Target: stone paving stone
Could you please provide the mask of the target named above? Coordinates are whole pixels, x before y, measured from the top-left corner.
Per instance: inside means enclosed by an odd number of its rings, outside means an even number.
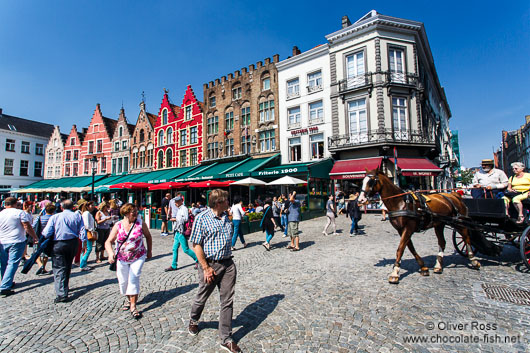
[[[388,222],[380,222],[378,215],[365,215],[361,221],[366,235],[348,237],[349,221],[341,216],[337,221],[340,236],[323,236],[324,217],[300,223],[302,251],[295,253],[285,250],[289,240],[277,232],[272,241],[273,248],[269,253],[260,245],[264,240],[263,232],[246,235],[249,247],[233,252],[238,274],[234,307],[233,335],[245,352],[500,352],[529,351],[530,308],[488,300],[482,292],[481,283],[501,284],[528,289],[529,274],[521,270],[518,249],[507,246],[499,258],[480,258],[482,265],[481,271],[471,270],[468,260],[454,252],[451,240],[452,231],[445,230],[447,244],[444,274],[421,277],[417,264],[407,249],[403,257],[400,284],[391,286],[387,280],[394,262],[399,238]],[[190,308],[197,290],[197,273],[190,258],[181,252],[179,256],[179,270],[167,273],[163,271],[171,262],[172,237],[160,237],[158,230],[153,232],[154,244],[153,259],[145,263],[142,275],[139,308],[145,317],[136,322],[129,313],[119,310],[124,300],[119,294],[117,280],[106,264],[94,264],[94,254],[89,261],[94,271],[83,273],[74,267],[71,280],[72,302],[55,305],[52,276],[16,275],[16,295],[0,299],[1,324],[0,329],[0,352],[219,352],[218,326],[219,304],[218,292],[214,292],[204,310],[198,337],[192,337],[187,332]],[[446,342],[405,343],[407,337],[447,337],[473,334],[481,336],[486,333],[521,337],[518,343],[496,343],[463,344]],[[433,230],[413,235],[414,245],[429,267],[434,267],[438,247]],[[489,332],[471,329],[458,330],[426,329],[426,323],[469,324],[473,321],[497,324],[497,330]]]

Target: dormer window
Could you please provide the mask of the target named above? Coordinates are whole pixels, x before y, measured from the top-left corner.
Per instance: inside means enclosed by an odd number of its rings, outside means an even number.
[[[123,126],[120,126],[119,129],[119,137],[122,137],[123,135]]]
[[[167,109],[164,109],[162,112],[162,124],[164,125],[168,123],[168,114]]]
[[[185,120],[191,120],[192,110],[191,104],[190,106],[185,107]]]
[[[70,145],[75,145],[75,138],[71,138],[70,141]]]

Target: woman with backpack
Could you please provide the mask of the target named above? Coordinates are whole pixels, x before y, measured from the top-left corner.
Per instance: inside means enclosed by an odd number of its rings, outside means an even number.
[[[272,206],[272,200],[269,198],[265,200],[263,213],[263,217],[260,225],[262,229],[266,234],[266,241],[262,244],[268,252],[270,250],[270,242],[274,235],[274,230],[277,225],[274,219],[271,204]]]

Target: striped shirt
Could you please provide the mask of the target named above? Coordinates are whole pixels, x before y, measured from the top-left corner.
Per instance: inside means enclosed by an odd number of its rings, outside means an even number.
[[[221,260],[231,257],[231,239],[233,231],[231,222],[225,212],[221,217],[216,217],[211,208],[208,208],[207,210],[201,213],[195,218],[192,229],[190,239],[193,244],[201,245],[208,260]]]

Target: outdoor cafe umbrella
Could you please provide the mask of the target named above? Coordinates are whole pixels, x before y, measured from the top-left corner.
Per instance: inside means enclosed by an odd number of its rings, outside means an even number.
[[[148,190],[167,190],[172,189],[183,188],[190,185],[192,183],[188,182],[176,182],[170,181],[172,182],[167,182],[154,185],[150,186]]]
[[[306,184],[307,182],[303,180],[299,179],[289,176],[285,176],[283,177],[268,183],[267,185],[291,185]]]
[[[237,181],[231,184],[233,185],[248,186],[249,188],[249,205],[251,202],[251,193],[250,188],[251,186],[262,185],[267,185],[267,183],[258,179],[253,178],[251,177],[247,177],[247,178]]]

